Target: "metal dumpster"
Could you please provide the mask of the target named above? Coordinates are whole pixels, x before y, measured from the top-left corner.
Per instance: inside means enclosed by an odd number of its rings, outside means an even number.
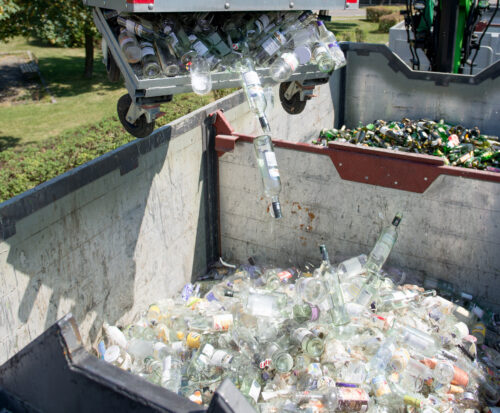
[[[323,128],[345,123],[349,126],[379,118],[427,117],[478,126],[488,134],[499,134],[500,88],[500,62],[473,77],[410,71],[386,46],[346,44],[348,67],[334,74],[328,84],[322,86],[301,117],[288,117],[281,108],[274,108],[270,118],[276,138],[276,152],[282,176],[282,221],[273,220],[267,210],[268,204],[260,194],[260,181],[250,140],[260,130],[240,91],[163,127],[146,139],[134,141],[0,205],[0,300],[0,364],[11,359],[0,367],[0,401],[19,411],[47,411],[112,410],[195,411],[196,407],[176,395],[91,358],[85,350],[95,346],[103,322],[126,325],[138,311],[157,299],[176,294],[185,283],[197,278],[218,258],[243,261],[249,256],[278,263],[317,261],[317,244],[326,243],[336,260],[368,251],[381,227],[398,208],[406,213],[397,244],[388,263],[424,275],[429,274],[462,285],[487,306],[499,310],[500,264],[498,232],[500,223],[500,174],[444,166],[435,158],[334,144],[325,149],[305,143]],[[61,392],[56,382],[69,373],[73,376]],[[52,325],[71,311],[75,322],[68,318]],[[45,345],[51,336],[58,347]]]

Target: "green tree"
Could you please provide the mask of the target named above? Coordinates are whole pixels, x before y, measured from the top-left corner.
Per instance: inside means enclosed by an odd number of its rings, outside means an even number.
[[[16,35],[33,36],[56,46],[73,47],[85,46],[85,61],[84,76],[88,78],[92,77],[94,56],[94,39],[97,32],[93,22],[91,8],[83,5],[82,0],[0,0],[0,40],[5,40]]]

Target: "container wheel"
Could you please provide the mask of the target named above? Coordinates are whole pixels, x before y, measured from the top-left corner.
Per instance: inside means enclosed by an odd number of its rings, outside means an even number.
[[[290,100],[285,97],[285,94],[291,83],[292,82],[284,82],[280,84],[279,95],[282,106],[287,113],[294,115],[301,113],[305,108],[307,101],[300,101],[300,93],[299,91],[292,96]]]
[[[121,73],[112,54],[109,50],[109,48],[108,47],[107,53],[106,66],[107,76],[109,81],[115,83],[119,81]]]
[[[127,132],[134,136],[138,138],[144,138],[148,136],[153,132],[155,125],[155,121],[148,123],[145,115],[143,114],[133,123],[128,122],[126,118],[127,114],[132,103],[132,100],[129,94],[121,96],[118,101],[117,106],[117,110],[120,121]]]

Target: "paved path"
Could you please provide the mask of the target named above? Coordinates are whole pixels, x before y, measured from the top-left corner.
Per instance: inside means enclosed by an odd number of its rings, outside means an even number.
[[[332,19],[351,18],[365,18],[366,16],[366,8],[362,8],[358,9],[353,9],[337,10],[333,10],[329,11],[330,16],[331,14]]]

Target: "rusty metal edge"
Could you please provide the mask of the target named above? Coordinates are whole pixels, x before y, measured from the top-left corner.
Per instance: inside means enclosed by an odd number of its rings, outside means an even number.
[[[500,173],[444,165],[443,159],[427,155],[399,152],[379,148],[367,148],[345,143],[330,143],[328,147],[323,147],[307,143],[289,141],[277,139],[273,139],[273,144],[277,147],[329,156],[342,179],[413,192],[423,193],[440,174],[500,183]],[[346,177],[345,171],[339,169],[339,163],[334,160],[340,160],[349,154],[362,156],[368,159],[376,159],[379,166],[394,172],[396,180],[394,184],[389,183],[379,179],[371,182],[361,178]],[[237,141],[252,143],[254,136],[239,133],[234,131],[222,112],[218,111],[214,126],[216,130],[216,149],[220,158],[224,153],[233,151]],[[424,176],[425,181],[412,181],[407,179],[402,183],[398,182],[397,177],[398,168],[405,168],[422,169],[420,175]],[[362,171],[366,166],[364,162],[356,165],[359,175],[369,176],[371,171]]]

